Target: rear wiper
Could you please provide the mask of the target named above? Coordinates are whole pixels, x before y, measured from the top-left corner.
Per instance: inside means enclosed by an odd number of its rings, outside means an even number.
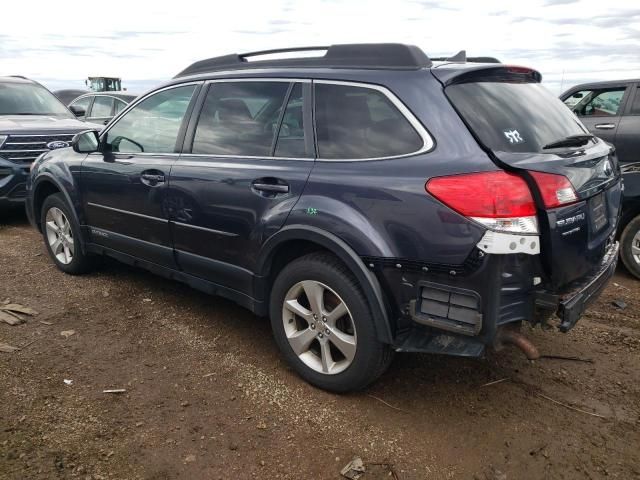
[[[544,149],[549,149],[567,147],[580,146],[585,144],[592,139],[596,137],[591,134],[578,134],[576,135],[572,135],[556,141],[547,144],[542,147]]]

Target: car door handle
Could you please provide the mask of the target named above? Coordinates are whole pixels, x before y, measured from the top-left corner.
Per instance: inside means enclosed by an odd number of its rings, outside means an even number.
[[[280,184],[262,183],[252,183],[253,189],[264,192],[273,193],[289,193],[289,186]]]
[[[164,174],[142,173],[141,176],[141,180],[144,184],[152,187],[164,184],[165,180]]]
[[[251,189],[259,195],[270,197],[289,193],[289,185],[283,180],[273,177],[263,177],[254,180],[251,184]]]
[[[594,128],[606,130],[613,129],[615,128],[615,124],[611,123],[605,123],[601,124],[596,124]]]

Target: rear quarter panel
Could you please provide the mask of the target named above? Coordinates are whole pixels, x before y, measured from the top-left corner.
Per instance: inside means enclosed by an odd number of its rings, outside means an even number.
[[[352,78],[343,74],[340,80],[374,83],[383,85],[393,92],[412,112],[432,136],[435,144],[431,151],[419,155],[383,160],[349,161],[316,161],[304,193],[288,218],[287,225],[302,223],[331,231],[351,246],[361,256],[413,259],[440,264],[462,264],[484,233],[484,229],[446,207],[425,192],[425,184],[431,177],[479,171],[489,171],[497,168],[477,144],[444,95],[441,85],[427,69],[415,72],[374,72]]]

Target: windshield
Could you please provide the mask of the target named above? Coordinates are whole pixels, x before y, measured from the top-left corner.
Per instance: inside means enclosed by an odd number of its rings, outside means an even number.
[[[522,153],[532,153],[549,152],[542,147],[575,135],[583,135],[588,132],[577,118],[564,104],[541,85],[536,83],[478,82],[452,85],[446,88],[446,93],[453,104],[483,144],[494,151]]]
[[[25,83],[0,83],[0,115],[49,115],[70,117],[74,117],[63,104],[50,92],[43,87],[35,84]]]

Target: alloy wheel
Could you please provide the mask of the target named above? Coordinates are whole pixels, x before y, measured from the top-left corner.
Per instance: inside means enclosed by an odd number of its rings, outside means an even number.
[[[299,359],[314,371],[329,375],[339,374],[351,365],[355,356],[357,341],[355,326],[352,316],[346,304],[338,294],[326,285],[311,279],[296,283],[286,294],[283,305],[282,314],[285,334],[292,349]]]
[[[66,265],[72,262],[74,253],[74,241],[70,223],[64,213],[58,207],[52,207],[47,212],[45,220],[46,237],[52,252],[56,259],[61,263]]]
[[[634,236],[632,240],[631,246],[631,250],[632,256],[636,263],[640,264],[640,229]]]

